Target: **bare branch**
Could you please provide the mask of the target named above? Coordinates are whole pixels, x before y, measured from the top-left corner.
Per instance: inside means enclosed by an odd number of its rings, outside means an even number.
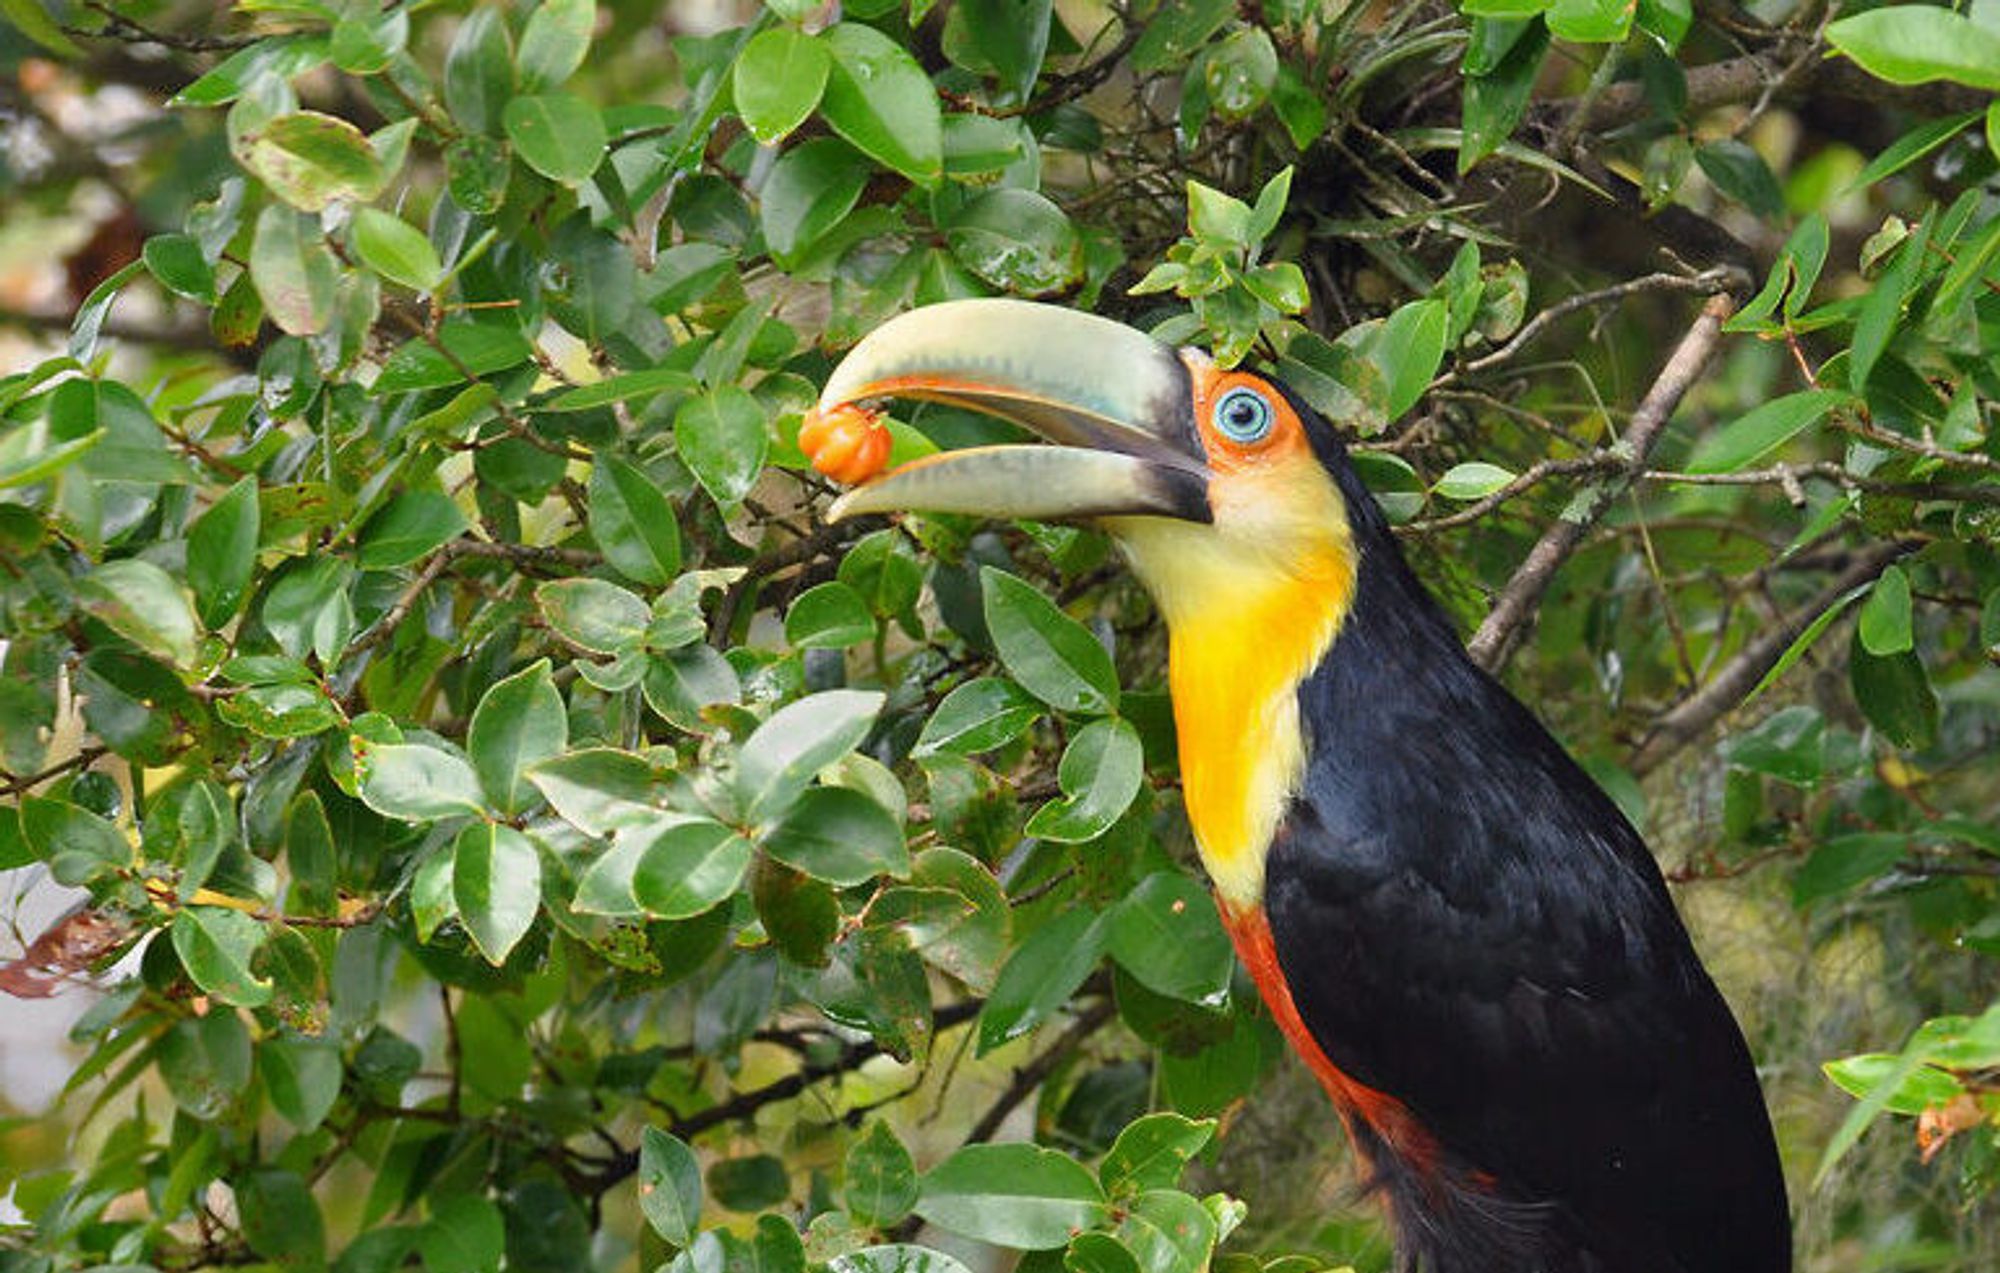
[[[1918,546],[1915,540],[1899,540],[1871,545],[1859,551],[1848,567],[1809,601],[1778,622],[1764,627],[1699,689],[1657,719],[1632,756],[1629,766],[1640,777],[1650,772],[1740,704],[1814,620],[1853,589],[1874,580],[1886,567]]]
[[[1699,377],[1718,345],[1722,324],[1735,307],[1727,295],[1712,296],[1635,411],[1620,448],[1625,456],[1625,470],[1590,489],[1581,508],[1558,519],[1546,530],[1508,582],[1468,646],[1468,653],[1481,667],[1494,672],[1504,664],[1518,636],[1536,612],[1554,575],[1609,507],[1645,467],[1647,460],[1679,402]]]
[[[1685,291],[1705,295],[1745,291],[1751,281],[1745,272],[1733,266],[1724,265],[1693,274],[1654,273],[1595,291],[1570,296],[1542,310],[1502,347],[1467,363],[1458,372],[1449,372],[1432,383],[1434,388],[1454,383],[1461,373],[1483,371],[1508,361],[1558,322],[1576,311],[1602,304],[1614,303],[1641,292],[1658,290]]]
[[[989,1141],[1011,1113],[1053,1075],[1057,1068],[1091,1036],[1111,1021],[1116,1012],[1115,1002],[1105,995],[1086,1007],[1052,1045],[1015,1071],[1007,1089],[985,1112],[967,1135],[965,1144]]]

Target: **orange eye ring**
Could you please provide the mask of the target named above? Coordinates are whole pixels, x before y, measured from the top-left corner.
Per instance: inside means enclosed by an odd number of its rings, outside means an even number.
[[[1310,450],[1302,424],[1286,399],[1269,382],[1249,372],[1220,370],[1205,358],[1187,360],[1193,380],[1193,404],[1197,429],[1210,466],[1221,471],[1264,469],[1308,454]]]

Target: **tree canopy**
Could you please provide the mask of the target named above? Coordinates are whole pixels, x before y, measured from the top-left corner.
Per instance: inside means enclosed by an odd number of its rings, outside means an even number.
[[[710,0],[704,3],[0,0],[0,863],[16,945],[0,958],[0,1057],[40,1052],[56,1079],[0,1093],[0,1273],[274,1267],[442,1273],[963,1273],[1014,1251],[1028,1273],[1287,1273],[1387,1267],[1332,1117],[1235,966],[1182,818],[1158,616],[1094,530],[933,516],[826,523],[833,489],[797,448],[799,420],[842,350],[894,313],[949,298],[1014,293],[1096,311],[1277,375],[1353,438],[1357,464],[1479,660],[1534,706],[1645,831],[1761,1061],[1793,1191],[1804,1268],[1992,1269],[2000,1162],[2000,671],[2000,6],[1501,0],[1379,5],[1323,0]],[[891,421],[894,460],[1014,435],[983,416],[905,405]],[[60,1004],[67,1043],[9,1025]]]

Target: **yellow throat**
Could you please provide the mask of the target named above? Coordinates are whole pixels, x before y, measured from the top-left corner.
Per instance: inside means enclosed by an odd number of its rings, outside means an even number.
[[[1210,487],[1216,522],[1209,525],[1147,517],[1107,522],[1162,611],[1169,628],[1169,678],[1176,721],[1185,805],[1205,867],[1222,900],[1238,911],[1261,904],[1265,852],[1305,769],[1306,749],[1296,690],[1333,642],[1353,600],[1357,563],[1344,502],[1325,471],[1315,463],[1287,465],[1267,473],[1235,475]]]

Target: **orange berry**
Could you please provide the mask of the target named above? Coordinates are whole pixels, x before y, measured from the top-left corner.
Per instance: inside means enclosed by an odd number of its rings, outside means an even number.
[[[876,475],[887,461],[893,443],[888,429],[879,424],[879,414],[857,404],[842,404],[824,413],[815,408],[807,412],[798,434],[799,446],[818,472],[845,484],[858,484]]]

